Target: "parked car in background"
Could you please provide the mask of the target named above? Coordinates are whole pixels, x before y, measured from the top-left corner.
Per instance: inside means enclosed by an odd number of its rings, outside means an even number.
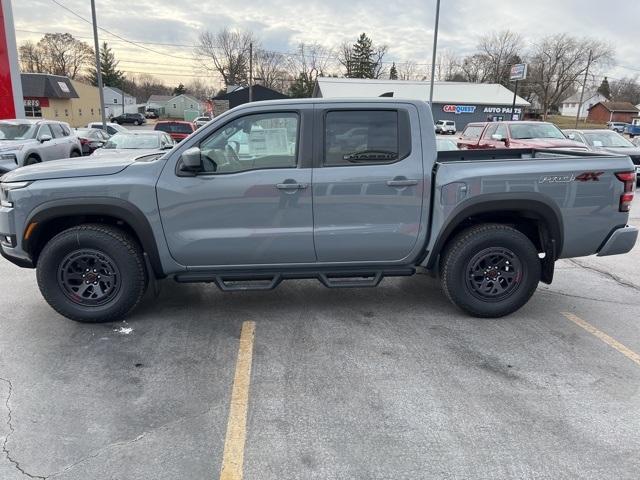
[[[607,127],[608,129],[619,133],[624,133],[625,131],[625,127],[628,125],[624,122],[607,122]]]
[[[515,312],[531,298],[540,282],[552,283],[556,259],[593,255],[606,256],[629,252],[637,241],[638,229],[628,225],[635,175],[632,163],[627,156],[588,152],[553,152],[528,149],[437,153],[431,111],[427,102],[417,100],[369,99],[342,101],[309,98],[245,104],[214,120],[166,154],[139,156],[128,154],[18,169],[1,177],[0,244],[2,256],[22,267],[34,268],[41,293],[52,308],[71,319],[86,322],[114,321],[128,314],[143,298],[146,288],[160,278],[171,277],[179,282],[211,282],[224,291],[272,290],[286,279],[316,278],[328,287],[375,287],[384,277],[413,275],[423,270],[439,273],[445,295],[465,312],[480,317],[499,317]],[[237,134],[250,132],[251,156],[243,161],[238,155]],[[355,132],[356,140],[345,139],[345,132]]]
[[[203,126],[211,120],[211,118],[207,116],[203,116],[201,117],[197,117],[193,122],[196,129],[201,127]]]
[[[145,116],[140,113],[124,113],[126,114],[119,115],[111,118],[111,123],[124,124],[143,125],[146,121]]]
[[[110,155],[128,152],[132,150],[140,150],[140,154],[147,153],[152,153],[161,150],[170,150],[175,144],[174,140],[165,132],[153,131],[132,131],[127,133],[119,133],[113,136],[98,150],[93,154],[97,156]]]
[[[148,119],[156,119],[159,117],[159,113],[158,110],[151,108],[150,108],[145,111],[145,117]]]
[[[47,161],[82,156],[82,148],[79,140],[67,123],[47,120],[40,120],[17,119],[13,120],[0,120],[0,173],[5,173],[18,167]]]
[[[75,128],[75,133],[79,140],[82,148],[82,155],[89,155],[97,149],[102,147],[109,138],[111,136],[101,129],[89,128]]]
[[[463,149],[488,149],[517,148],[558,149],[584,151],[588,150],[584,144],[568,139],[556,125],[546,122],[508,121],[500,122],[479,122],[467,124],[458,140],[458,148]]]
[[[457,144],[455,140],[450,138],[440,137],[436,137],[436,146],[438,151],[451,151],[458,150]]]
[[[626,125],[624,132],[629,135],[632,139],[637,136],[640,136],[640,118],[634,118],[631,123]]]
[[[569,139],[575,140],[584,144],[592,151],[602,151],[622,155],[628,155],[634,163],[639,182],[640,180],[640,146],[636,145],[615,131],[602,129],[597,130],[582,130],[568,129],[563,131]]]
[[[154,130],[168,133],[171,137],[171,138],[177,142],[179,142],[183,140],[196,130],[196,128],[193,123],[185,121],[158,121],[154,127]]]
[[[106,123],[106,131],[110,136],[119,133],[126,133],[131,131],[115,123]],[[87,125],[87,128],[93,128],[102,130],[103,126],[102,122],[92,122]]]
[[[435,124],[435,134],[448,134],[455,135],[457,131],[456,125],[454,121],[446,120],[438,120]]]

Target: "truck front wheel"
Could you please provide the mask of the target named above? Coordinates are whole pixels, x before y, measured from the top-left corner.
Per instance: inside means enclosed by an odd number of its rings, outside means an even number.
[[[472,227],[461,232],[449,243],[441,261],[441,279],[444,291],[451,302],[466,312],[474,316],[495,318],[504,316],[514,312],[520,308],[530,299],[537,287],[541,274],[541,265],[536,248],[526,236],[514,228],[499,224],[485,224]]]
[[[136,241],[124,231],[107,225],[87,224],[71,228],[58,234],[46,244],[41,253],[37,265],[37,280],[41,293],[52,308],[62,315],[75,321],[96,323],[118,320],[125,316],[141,301],[147,287],[147,279],[142,252]]]

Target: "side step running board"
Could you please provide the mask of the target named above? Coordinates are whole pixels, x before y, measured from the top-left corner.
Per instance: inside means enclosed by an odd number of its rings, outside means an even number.
[[[319,281],[328,288],[345,288],[368,287],[376,287],[381,281],[383,277],[382,272],[374,272],[376,273],[358,275],[340,274],[336,275],[320,273],[318,276]]]

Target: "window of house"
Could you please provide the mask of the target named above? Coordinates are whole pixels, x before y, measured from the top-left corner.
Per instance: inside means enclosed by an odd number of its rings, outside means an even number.
[[[118,103],[117,97],[116,99],[115,97],[113,103],[116,104]]]
[[[174,102],[173,107],[174,109],[178,107],[176,105]]]
[[[54,109],[54,116],[57,117],[59,116],[59,113],[57,109]]]
[[[64,110],[65,114],[65,117],[68,117],[69,113],[68,114],[68,109],[66,109]]]
[[[408,113],[395,110],[343,110],[339,111],[330,111],[326,114],[325,121],[324,166],[339,166],[363,164],[391,163],[399,160],[409,155],[410,145],[410,137],[401,138],[399,126],[400,120],[406,124],[402,130],[409,136]]]
[[[92,117],[94,114],[94,110],[92,107],[90,110]]]
[[[82,116],[82,109],[80,108],[78,108],[78,112],[79,116]]]
[[[218,130],[200,144],[202,153],[203,167],[205,173],[226,174],[258,169],[287,168],[294,168],[297,162],[298,126],[298,114],[290,112],[277,112],[249,115],[234,120]]]

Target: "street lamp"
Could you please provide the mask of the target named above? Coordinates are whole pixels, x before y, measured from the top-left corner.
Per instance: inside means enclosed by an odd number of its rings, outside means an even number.
[[[440,7],[441,0],[437,0],[436,7],[436,12],[434,34],[433,44],[432,63],[430,85],[430,90],[429,103],[431,108],[433,101],[433,95],[435,75],[436,62],[437,46],[439,23]]]

